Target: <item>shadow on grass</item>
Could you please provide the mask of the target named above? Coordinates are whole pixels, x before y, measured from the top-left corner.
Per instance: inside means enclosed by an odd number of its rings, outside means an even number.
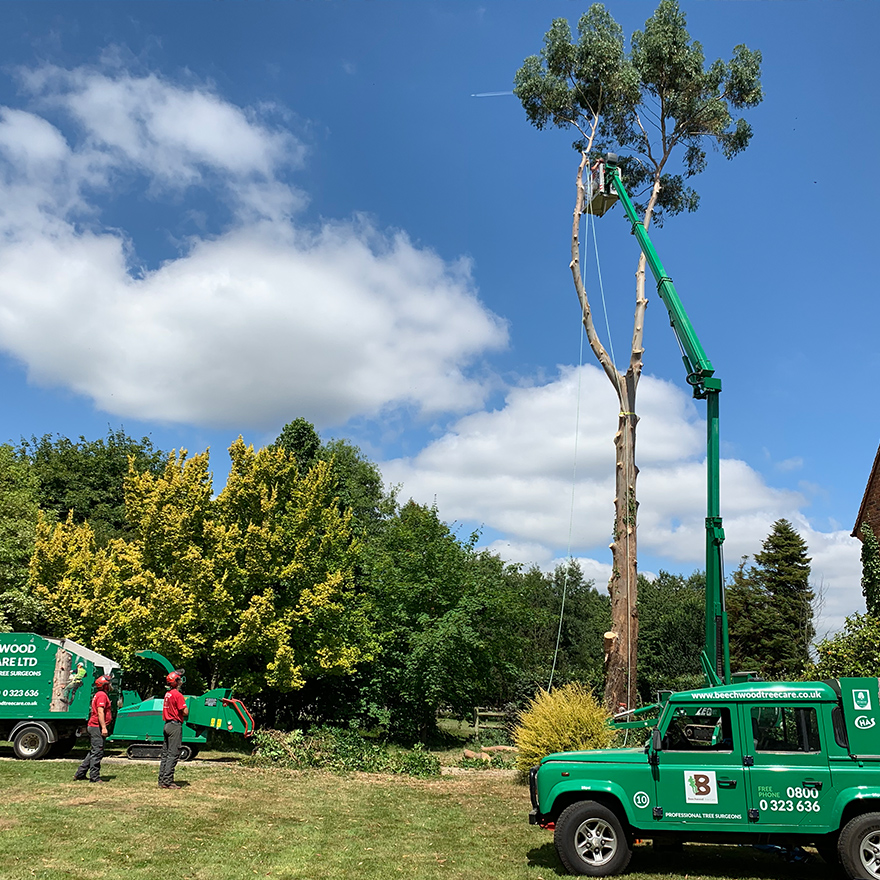
[[[806,861],[788,862],[782,855],[763,853],[749,845],[737,846],[720,846],[693,844],[685,845],[680,853],[656,853],[650,844],[635,846],[632,859],[626,874],[649,878],[666,878],[676,880],[683,877],[696,876],[721,880],[813,880],[825,880],[835,875],[819,856],[810,855]],[[560,877],[568,876],[556,853],[555,846],[549,842],[526,852],[529,867],[539,868]]]
[[[539,847],[534,848],[528,851],[527,856],[527,860],[529,867],[538,867],[549,871],[553,871],[557,876],[568,876],[567,872],[562,865],[558,857],[553,843],[547,843]]]
[[[714,845],[686,844],[680,853],[654,852],[652,845],[636,846],[628,871],[631,874],[642,874],[654,877],[678,878],[689,875],[726,880],[733,878],[740,880],[818,880],[832,876],[828,866],[818,856],[808,855],[804,861],[787,861],[784,853],[768,853],[762,852],[750,845]]]

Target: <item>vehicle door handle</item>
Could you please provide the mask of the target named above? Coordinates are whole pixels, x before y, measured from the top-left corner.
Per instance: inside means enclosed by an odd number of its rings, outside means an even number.
[[[721,788],[733,789],[736,788],[737,780],[723,779],[718,780],[718,787]]]
[[[808,789],[814,789],[820,792],[824,784],[820,781],[804,781],[801,786]]]

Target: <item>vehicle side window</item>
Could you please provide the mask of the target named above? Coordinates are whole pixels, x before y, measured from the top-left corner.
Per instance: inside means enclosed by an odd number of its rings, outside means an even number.
[[[836,743],[844,749],[849,750],[848,736],[842,710],[839,706],[835,706],[832,712],[832,724]]]
[[[820,743],[816,708],[762,706],[752,708],[751,713],[752,729],[755,749],[759,752],[816,752],[820,750]]]
[[[687,751],[696,752],[719,751],[732,751],[733,746],[730,710],[726,707],[703,706],[699,707],[678,707],[674,712],[666,731],[663,741],[663,749],[669,751]]]

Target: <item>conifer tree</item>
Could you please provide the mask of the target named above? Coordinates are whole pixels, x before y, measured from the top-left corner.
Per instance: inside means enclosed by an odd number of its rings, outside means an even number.
[[[733,665],[759,671],[764,677],[777,679],[794,677],[802,673],[810,662],[809,647],[815,634],[812,605],[814,594],[809,584],[810,560],[806,543],[787,519],[781,519],[773,524],[772,531],[764,541],[762,551],[754,555],[756,566],[746,569],[744,560],[728,593],[728,607],[732,661]]]

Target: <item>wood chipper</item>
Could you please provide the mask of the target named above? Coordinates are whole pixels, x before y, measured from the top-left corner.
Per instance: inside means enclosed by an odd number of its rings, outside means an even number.
[[[180,755],[181,760],[189,760],[196,756],[212,730],[236,733],[248,738],[254,733],[254,722],[250,713],[241,701],[233,697],[230,689],[215,688],[199,696],[185,695],[189,712],[187,721],[183,726],[183,743]],[[108,741],[128,744],[126,753],[129,758],[160,758],[163,742],[162,697],[143,698],[134,690],[122,690],[122,705],[119,709]],[[168,674],[176,669],[162,654],[144,649],[135,656],[157,662]]]

